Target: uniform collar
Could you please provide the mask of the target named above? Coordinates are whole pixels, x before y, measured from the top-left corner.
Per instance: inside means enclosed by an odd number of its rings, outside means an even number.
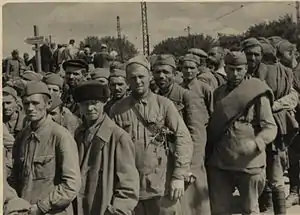
[[[38,130],[33,131],[31,127],[31,125],[29,125],[29,130],[31,135],[33,135],[37,138],[39,142],[45,142],[42,140],[47,140],[49,135],[50,135],[51,131],[50,127],[51,127],[52,124],[50,124],[54,122],[52,120],[48,115],[45,120],[41,123],[37,129]]]
[[[137,99],[131,95],[133,99],[139,103],[145,104],[146,105],[153,96],[153,94],[149,88],[148,94],[147,92],[146,96],[145,94],[143,98],[139,99]]]

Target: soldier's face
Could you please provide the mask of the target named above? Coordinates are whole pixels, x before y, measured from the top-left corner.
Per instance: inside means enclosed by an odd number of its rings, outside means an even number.
[[[153,70],[153,76],[155,81],[157,85],[160,89],[168,89],[172,83],[174,83],[175,78],[174,69],[169,65],[157,65],[159,66],[155,66],[155,67]]]
[[[3,103],[2,101],[3,110],[3,116],[8,117],[12,116],[12,114],[14,114],[18,109],[18,105],[14,97],[8,94],[6,96],[4,93],[3,98]]]
[[[49,114],[54,122],[60,123],[61,115],[61,109],[59,105],[58,107],[57,107],[50,112]]]
[[[111,93],[113,97],[119,99],[123,97],[127,91],[128,90],[128,86],[126,81],[124,77],[110,77],[109,82],[109,86]]]
[[[29,96],[28,96],[23,99],[23,106],[26,114],[29,120],[29,121],[34,122],[38,121],[45,117],[47,114],[47,108],[48,110],[51,106],[51,101],[46,95],[40,94],[34,94]]]
[[[217,68],[218,67],[219,67],[221,63],[222,58],[223,58],[222,54],[218,49],[218,47],[215,47],[211,49],[208,53],[209,58],[213,61]]]
[[[225,70],[227,74],[228,82],[234,86],[236,86],[241,83],[243,79],[244,79],[247,72],[247,65],[236,65],[238,66],[230,65],[226,65]]]
[[[282,64],[290,68],[295,68],[297,65],[297,63],[294,50],[290,49],[292,50],[287,50],[283,52],[281,57],[280,60]]]
[[[88,100],[90,101],[86,101],[79,103],[79,105],[80,113],[84,116],[86,120],[90,122],[93,121],[97,120],[103,113],[104,103],[100,101],[94,100]]]
[[[84,76],[82,70],[82,69],[71,67],[67,67],[66,69],[65,80],[66,78],[66,83],[71,87],[75,87],[83,80]]]
[[[256,68],[262,60],[262,48],[260,46],[256,46],[254,47],[250,47],[246,49],[245,48],[245,52],[247,59],[248,67],[252,69],[252,68]]]
[[[58,96],[59,97],[61,97],[61,91],[60,87],[56,85],[52,85],[48,84],[47,87],[48,85],[48,89],[50,93],[50,94],[54,94]]]
[[[199,72],[198,68],[196,63],[191,61],[184,61],[183,63],[182,74],[183,72],[183,77],[185,80],[190,81],[196,78]]]
[[[128,83],[133,94],[142,95],[148,92],[150,84],[151,77],[150,76],[150,72],[144,67],[140,65],[136,64],[132,64],[128,66],[126,70],[127,72],[127,83]]]

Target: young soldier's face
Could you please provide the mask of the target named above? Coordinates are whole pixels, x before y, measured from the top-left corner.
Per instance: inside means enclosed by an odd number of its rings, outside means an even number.
[[[136,64],[132,64],[128,66],[126,70],[127,72],[127,81],[132,91],[132,93],[139,95],[142,95],[149,91],[150,82],[151,78],[148,70],[144,67],[140,65]]]
[[[128,90],[128,86],[126,81],[124,77],[110,77],[109,82],[109,86],[111,93],[113,97],[118,99],[123,97],[127,91]]]
[[[198,67],[196,63],[191,61],[184,61],[183,64],[182,72],[183,74],[183,78],[186,80],[190,81],[196,78],[199,72]]]
[[[59,106],[57,107],[50,112],[49,114],[54,122],[60,123],[61,115],[61,107]]]
[[[282,53],[282,56],[280,60],[282,63],[284,65],[290,68],[295,68],[297,65],[296,57],[295,56],[295,52],[291,49],[292,50],[287,50]]]
[[[4,94],[3,97],[3,104],[2,102],[3,110],[3,116],[8,117],[9,117],[13,114],[18,110],[18,105],[15,99],[12,95],[6,94]]]
[[[230,83],[234,86],[236,86],[241,83],[242,80],[244,79],[247,72],[247,65],[226,65],[226,67],[225,67],[227,75],[228,81]]]
[[[29,120],[29,121],[33,122],[38,121],[45,117],[47,113],[47,108],[48,110],[51,106],[51,101],[46,95],[40,94],[34,94],[29,96],[28,96],[23,99],[23,104],[25,112]]]
[[[254,47],[250,47],[246,49],[245,48],[245,52],[247,59],[248,67],[251,68],[256,68],[262,60],[262,48],[260,46],[256,46]]]
[[[153,71],[153,77],[157,85],[160,89],[168,89],[173,82],[174,82],[175,78],[174,69],[169,65],[156,65]]]
[[[48,85],[48,89],[50,93],[51,94],[55,94],[59,97],[61,97],[61,91],[60,87],[56,85],[52,85],[48,84],[47,87]]]
[[[104,103],[100,101],[96,100],[89,100],[87,101],[86,101],[79,103],[79,106],[81,114],[84,116],[87,121],[94,121],[98,119],[103,113]]]

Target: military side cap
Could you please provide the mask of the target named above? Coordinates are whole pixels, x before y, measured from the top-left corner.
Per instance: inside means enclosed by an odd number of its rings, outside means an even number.
[[[38,81],[32,81],[28,83],[25,88],[24,92],[24,96],[29,96],[35,94],[44,94],[50,97],[48,98],[51,98],[51,96],[47,86],[44,82]]]
[[[110,73],[110,76],[108,77],[122,77],[126,78],[126,71],[121,69],[112,69]]]
[[[185,61],[190,61],[195,62],[198,66],[200,63],[200,58],[197,56],[193,54],[186,54],[183,59],[183,63]]]
[[[159,55],[156,60],[154,64],[154,66],[161,65],[168,65],[174,68],[176,68],[176,64],[175,59],[173,55],[165,54],[161,54],[163,55]]]
[[[18,98],[17,91],[13,88],[9,86],[6,86],[2,89],[4,94],[5,93],[6,93],[12,96],[16,99]]]
[[[108,79],[109,75],[110,75],[109,68],[96,68],[96,69],[92,71],[90,75],[91,75],[91,79],[94,80],[98,78],[104,78]]]
[[[242,42],[242,49],[244,50],[248,48],[257,46],[261,46],[260,42],[255,38],[251,37],[253,38],[249,38],[243,41]]]
[[[43,82],[47,84],[48,85],[54,85],[58,86],[62,89],[64,82],[64,81],[61,77],[60,75],[56,74],[48,74],[50,75],[46,75],[43,80]]]
[[[89,68],[89,67],[87,63],[84,60],[78,59],[74,60],[69,60],[64,62],[62,66],[65,71],[67,67],[73,67],[81,69],[86,69],[87,72]]]
[[[82,102],[90,100],[97,100],[105,102],[109,97],[109,91],[108,86],[102,84],[97,81],[93,80],[91,80],[82,83],[74,89],[73,93],[73,97],[75,102]]]
[[[146,68],[146,69],[150,71],[150,67],[151,67],[149,62],[146,58],[146,57],[142,55],[138,55],[132,58],[127,62],[126,69],[127,71],[127,67],[130,65],[134,64],[138,64]]]
[[[61,105],[62,103],[63,105],[63,103],[60,97],[56,94],[51,94],[51,97],[52,103],[50,108],[49,111],[50,112],[56,108],[57,107]]]
[[[287,40],[283,40],[281,41],[277,44],[277,48],[278,52],[282,53],[286,51],[289,51],[294,49],[294,45]]]
[[[284,39],[278,36],[272,36],[268,38],[268,39],[272,46],[276,48],[278,43],[282,41]]]
[[[276,50],[270,42],[269,40],[263,37],[259,37],[258,39],[261,45],[262,49],[264,55],[271,55],[276,56]]]
[[[192,48],[188,50],[189,55],[190,54],[193,54],[198,56],[202,58],[207,58],[208,56],[208,55],[204,50],[197,48]]]
[[[28,71],[30,70],[26,71],[20,76],[25,80],[28,81],[41,81],[43,77],[42,76],[42,75],[33,71]]]
[[[234,51],[233,51],[229,53],[225,56],[225,64],[228,65],[235,65],[235,66],[239,65],[243,65],[247,64],[247,60],[246,56],[244,52]]]

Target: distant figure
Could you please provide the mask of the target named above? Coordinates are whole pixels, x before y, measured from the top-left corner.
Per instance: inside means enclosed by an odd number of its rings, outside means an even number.
[[[113,59],[108,52],[107,46],[106,44],[102,44],[101,47],[101,51],[99,53],[95,54],[93,63],[94,63],[95,68],[109,68],[110,64],[110,63]]]
[[[52,70],[52,60],[53,62],[52,52],[48,44],[46,43],[45,43],[40,47],[41,55],[41,61],[42,71],[46,73],[51,72],[52,72],[53,68]]]
[[[8,78],[13,78],[20,77],[20,73],[24,71],[25,69],[25,65],[24,61],[19,55],[19,51],[17,50],[13,50],[11,54],[12,56],[12,58],[7,61],[6,70],[6,76],[10,77]]]
[[[78,53],[78,50],[75,45],[75,40],[73,39],[72,38],[69,42],[69,44],[65,50],[63,52],[63,60],[67,61],[68,60],[74,60],[76,57]]]

